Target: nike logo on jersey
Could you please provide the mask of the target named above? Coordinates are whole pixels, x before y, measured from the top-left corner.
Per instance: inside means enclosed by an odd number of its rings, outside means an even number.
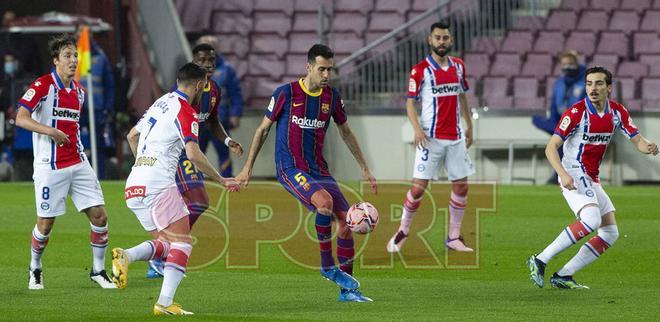
[[[297,124],[300,128],[305,129],[315,129],[322,128],[324,127],[326,123],[325,121],[321,121],[317,119],[300,118],[294,115],[293,117],[292,115],[291,123]]]
[[[435,86],[431,88],[432,92],[432,94],[438,96],[436,97],[448,96],[457,95],[461,93],[462,91],[460,84],[456,83],[447,83],[449,84],[438,85],[440,86]]]
[[[297,107],[302,105],[305,103],[293,103],[293,107]]]
[[[53,108],[52,112],[52,116],[60,120],[78,121],[79,119],[80,114],[78,111],[69,109],[59,108]]]
[[[594,144],[598,145],[603,144],[608,144],[611,138],[611,134],[585,133],[583,133],[582,140],[586,142],[588,144]]]

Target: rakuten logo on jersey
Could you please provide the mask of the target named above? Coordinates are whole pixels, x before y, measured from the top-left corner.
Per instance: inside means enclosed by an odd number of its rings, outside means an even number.
[[[59,108],[53,108],[52,112],[52,116],[59,120],[61,120],[78,121],[80,115],[79,111],[69,109]]]
[[[585,143],[590,144],[597,144],[595,145],[604,144],[608,144],[611,138],[611,134],[586,133],[584,133],[582,139]]]
[[[324,127],[326,123],[325,121],[321,121],[317,119],[300,118],[299,117],[294,115],[291,120],[292,123],[297,124],[300,128],[307,129],[315,129],[322,128]]]
[[[438,96],[438,97],[447,96],[451,96],[460,94],[462,91],[460,84],[456,83],[447,83],[449,84],[444,84],[439,86],[435,86],[431,88],[432,92],[432,94]]]

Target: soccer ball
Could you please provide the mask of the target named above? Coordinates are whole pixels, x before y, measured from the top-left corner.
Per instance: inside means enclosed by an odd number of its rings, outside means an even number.
[[[368,202],[360,202],[352,206],[351,206],[347,213],[346,218],[346,222],[349,228],[354,232],[360,234],[365,234],[369,233],[374,230],[378,223],[379,219],[379,215],[377,209],[373,205]]]

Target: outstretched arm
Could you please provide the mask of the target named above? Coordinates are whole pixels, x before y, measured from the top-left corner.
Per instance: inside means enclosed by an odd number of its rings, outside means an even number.
[[[222,185],[226,188],[232,191],[237,191],[239,187],[235,180],[232,178],[225,178],[221,176],[218,172],[210,163],[204,153],[200,149],[198,144],[194,141],[188,141],[185,146],[186,154],[188,158],[194,165],[198,169],[203,173]]]
[[[377,193],[377,186],[375,177],[371,174],[367,164],[364,158],[360,147],[358,143],[347,122],[342,123],[344,124],[338,124],[338,127],[341,137],[351,152],[358,163],[362,171],[363,178],[370,182],[371,188],[374,193]]]
[[[252,172],[254,163],[259,152],[267,138],[271,127],[273,123],[268,117],[264,117],[261,123],[256,130],[253,138],[245,164],[240,173],[236,176],[236,180],[243,186],[247,186]]]
[[[648,154],[657,155],[659,151],[657,144],[651,142],[644,137],[640,134],[638,134],[630,140],[634,145],[637,149],[639,151],[644,154]]]

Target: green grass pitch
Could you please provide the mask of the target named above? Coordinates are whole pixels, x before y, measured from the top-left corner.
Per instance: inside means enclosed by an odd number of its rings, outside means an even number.
[[[338,289],[315,271],[296,266],[281,256],[275,245],[263,245],[259,269],[226,269],[222,261],[202,269],[189,272],[176,295],[176,300],[195,313],[189,320],[491,320],[656,320],[660,314],[658,303],[660,287],[657,233],[660,219],[656,204],[660,191],[659,187],[638,187],[606,188],[617,209],[620,239],[602,258],[576,275],[576,280],[590,286],[591,290],[569,291],[535,287],[529,279],[525,261],[528,255],[542,250],[573,218],[557,187],[499,186],[497,192],[497,211],[480,218],[480,268],[467,270],[435,270],[404,269],[400,264],[389,270],[356,270],[364,294],[373,298],[374,303],[338,303]],[[33,187],[31,183],[0,185],[0,298],[2,302],[0,320],[22,321],[77,320],[149,320],[160,289],[160,282],[144,278],[145,263],[131,264],[128,287],[124,290],[102,290],[88,280],[91,258],[88,221],[69,204],[69,213],[57,220],[43,259],[46,290],[34,292],[27,289],[30,232],[35,222]],[[104,182],[103,186],[110,220],[110,247],[127,247],[144,240],[147,235],[123,203],[123,182]],[[557,270],[579,249],[575,246],[553,260],[547,268],[546,276]],[[436,237],[434,249],[440,249],[440,238]]]

